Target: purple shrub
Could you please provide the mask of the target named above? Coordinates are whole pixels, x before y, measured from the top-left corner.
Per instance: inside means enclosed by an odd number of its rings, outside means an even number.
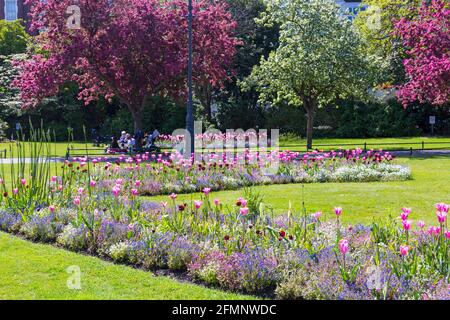
[[[176,270],[186,270],[188,265],[192,261],[193,257],[197,255],[200,250],[199,246],[193,243],[183,236],[184,237],[177,237],[173,240],[168,248],[167,253],[167,264],[169,269]]]
[[[0,214],[0,230],[2,230],[8,232],[17,232],[20,228],[22,221],[21,217],[19,215],[6,211],[1,211]]]
[[[56,221],[54,214],[49,214],[44,216],[34,215],[28,220],[24,222],[20,228],[20,233],[21,233],[30,240],[46,242],[50,242],[55,241],[59,233],[61,233],[63,229],[63,225],[59,222]]]

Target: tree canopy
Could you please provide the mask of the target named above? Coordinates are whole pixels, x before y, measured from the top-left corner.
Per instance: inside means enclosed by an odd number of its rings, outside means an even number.
[[[55,95],[66,81],[74,81],[80,88],[79,98],[87,104],[101,97],[108,99],[115,97],[123,104],[127,106],[133,117],[136,131],[142,128],[142,113],[150,98],[157,94],[178,97],[185,95],[185,73],[187,62],[187,5],[185,1],[175,0],[162,1],[156,0],[125,0],[119,1],[97,0],[81,0],[76,4],[81,10],[81,24],[79,28],[67,28],[67,8],[72,4],[70,0],[30,0],[32,21],[31,30],[46,30],[36,38],[45,53],[33,55],[29,61],[19,64],[21,74],[13,83],[21,90],[21,96],[26,107],[36,106],[45,97]],[[214,86],[221,86],[228,76],[228,68],[233,58],[238,41],[233,35],[235,23],[223,4],[204,1],[195,1],[193,11],[195,16],[194,29],[194,78],[197,83],[208,83]]]
[[[406,17],[401,18],[395,25],[395,31],[401,38],[405,47],[408,58],[403,62],[407,76],[407,82],[399,89],[398,96],[405,106],[413,102],[430,103],[436,105],[441,105],[450,102],[450,7],[449,3],[443,0],[432,0],[429,4],[424,1],[418,11],[418,15],[410,19]]]
[[[284,1],[267,1],[267,8],[259,23],[271,24],[276,23],[280,25],[279,47],[271,53],[267,59],[263,57],[259,65],[254,68],[252,73],[243,86],[256,86],[260,93],[260,99],[263,104],[269,101],[273,103],[286,102],[291,105],[302,106],[306,111],[308,123],[307,133],[308,147],[311,147],[314,114],[319,105],[327,103],[337,98],[344,98],[350,96],[363,96],[371,85],[372,75],[371,68],[373,60],[365,53],[361,40],[351,21],[342,15],[339,7],[333,0],[286,0]]]

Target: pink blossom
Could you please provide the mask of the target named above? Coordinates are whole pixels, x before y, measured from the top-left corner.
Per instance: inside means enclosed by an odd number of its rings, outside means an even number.
[[[117,184],[112,188],[112,192],[115,197],[118,197],[120,193],[121,189],[119,184],[118,186]]]
[[[138,187],[141,185],[141,181],[140,180],[136,180],[135,182],[135,186]]]
[[[439,223],[445,223],[446,218],[447,216],[447,212],[441,211],[439,211],[436,213],[437,217]]]
[[[247,207],[241,207],[240,210],[240,214],[244,216],[248,214],[249,208]]]
[[[18,194],[18,188],[14,188],[13,190],[13,194],[16,195]]]
[[[336,216],[340,216],[341,215],[343,210],[342,209],[341,207],[335,207],[334,210],[334,214],[335,212]]]
[[[404,220],[402,221],[403,227],[403,229],[407,231],[410,230],[411,224],[412,223],[408,220]]]
[[[211,188],[205,188],[204,187],[203,192],[205,195],[206,196],[211,192]]]
[[[51,178],[51,182],[56,182],[57,180],[57,176],[52,176]]]
[[[444,203],[438,203],[434,206],[436,207],[437,211],[442,212],[448,213],[449,209],[450,206]]]
[[[22,178],[21,180],[21,184],[24,185],[26,184],[26,179]]]
[[[417,222],[417,226],[421,229],[423,229],[425,226],[425,222],[420,220],[420,221]]]
[[[93,187],[95,187],[96,183],[96,181],[95,180],[91,180],[90,182],[90,186]]]
[[[161,202],[161,204],[163,208],[167,208],[168,204],[167,202]]]
[[[319,212],[315,212],[313,215],[313,217],[317,220],[319,220],[322,214],[322,212],[318,211]]]
[[[138,194],[138,190],[133,188],[132,190],[131,188],[131,193],[133,196],[137,196]]]
[[[218,199],[214,199],[214,204],[217,206],[219,206],[220,202],[220,200]]]
[[[55,211],[55,206],[54,205],[50,205],[49,207],[49,211],[52,213],[56,212]]]
[[[198,209],[202,206],[203,202],[198,200],[196,201],[194,201],[194,205],[196,209]]]
[[[78,189],[78,194],[81,195],[84,193],[84,189],[85,188],[81,187],[79,188]]]
[[[405,245],[401,245],[400,248],[400,252],[401,256],[406,256],[408,253],[410,248],[408,247],[410,246]]]
[[[341,239],[338,244],[340,252],[344,255],[348,252],[349,247],[349,243],[347,239]]]
[[[81,200],[79,196],[78,196],[74,198],[73,203],[74,205],[79,206],[81,202]]]
[[[446,231],[444,234],[447,239],[450,239],[450,231]]]
[[[411,208],[406,208],[404,207],[401,209],[404,214],[406,214],[407,217],[411,212],[412,211]]]
[[[433,235],[439,235],[440,231],[440,227],[435,226],[431,226],[430,228],[429,226],[428,233],[428,234]]]
[[[172,193],[168,196],[173,200],[175,200],[177,198],[177,194],[173,193]]]

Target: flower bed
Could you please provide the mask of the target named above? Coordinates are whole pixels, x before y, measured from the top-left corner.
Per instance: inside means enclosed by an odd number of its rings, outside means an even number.
[[[94,158],[90,174],[92,180],[99,182],[97,187],[105,191],[109,191],[115,186],[118,179],[124,180],[126,185],[138,180],[140,184],[137,190],[141,195],[157,195],[161,194],[198,192],[207,187],[213,190],[232,190],[247,186],[290,183],[337,182],[360,182],[406,180],[411,177],[410,169],[393,163],[393,156],[386,152],[377,152],[371,151],[364,153],[361,149],[356,150],[332,152],[321,154],[316,152],[303,155],[295,152],[267,153],[246,152],[242,154],[229,156],[225,154],[208,154],[199,159],[186,159],[178,153],[154,155],[146,154],[131,158],[122,157],[115,163],[102,163]],[[82,166],[86,166],[86,161],[81,161]]]
[[[428,226],[419,221],[415,227],[410,223],[411,210],[403,207],[399,218],[383,222],[375,222],[370,226],[345,226],[341,220],[343,209],[335,208],[328,219],[320,212],[275,216],[261,201],[261,196],[248,188],[232,207],[224,207],[218,199],[210,199],[210,189],[205,187],[201,199],[188,203],[179,202],[175,193],[162,203],[143,202],[134,194],[112,196],[98,191],[95,185],[88,188],[79,188],[71,197],[71,205],[62,202],[48,207],[36,207],[31,210],[18,210],[4,204],[0,214],[0,229],[23,236],[34,241],[50,242],[74,251],[85,251],[102,257],[152,270],[167,269],[179,272],[193,281],[224,289],[255,294],[274,296],[282,299],[450,299],[449,278],[450,274],[448,250],[450,245],[450,233],[447,228],[448,205],[441,203],[436,205],[438,225]]]

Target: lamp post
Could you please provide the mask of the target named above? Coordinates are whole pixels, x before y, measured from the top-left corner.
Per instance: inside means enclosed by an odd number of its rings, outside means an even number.
[[[185,156],[189,158],[194,151],[195,142],[194,139],[194,127],[193,104],[193,82],[192,78],[193,58],[193,27],[192,0],[188,0],[188,96],[187,107],[186,124],[186,128],[190,136],[190,139],[185,139]],[[188,144],[190,141],[190,147]],[[191,152],[186,152],[189,150]]]

